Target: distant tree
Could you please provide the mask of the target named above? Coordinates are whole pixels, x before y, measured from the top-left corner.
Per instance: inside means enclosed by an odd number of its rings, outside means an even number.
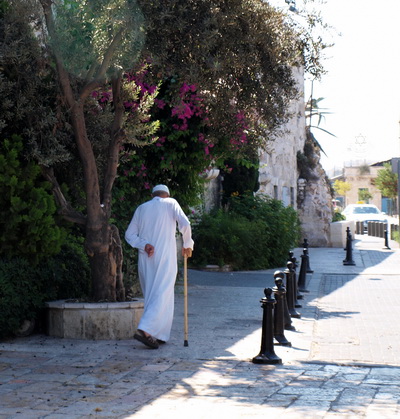
[[[392,203],[392,207],[393,209],[398,193],[398,175],[392,171],[392,166],[388,163],[384,163],[384,169],[378,171],[377,176],[374,181],[375,186],[380,190],[382,195],[391,199]]]
[[[351,190],[351,185],[347,182],[339,180],[335,180],[333,187],[337,195],[341,196],[345,196],[347,192]]]
[[[375,185],[381,192],[383,196],[393,199],[397,197],[398,185],[398,175],[392,171],[391,165],[388,163],[384,163],[384,169],[378,171],[377,176],[374,181]]]
[[[369,200],[373,198],[373,196],[370,191],[366,188],[360,188],[358,191],[358,200],[367,203],[369,203]]]

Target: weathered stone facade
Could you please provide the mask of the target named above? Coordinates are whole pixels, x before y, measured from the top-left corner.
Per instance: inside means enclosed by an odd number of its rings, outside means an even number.
[[[205,212],[208,213],[213,209],[219,207],[221,199],[222,185],[222,178],[220,174],[220,170],[216,168],[208,170],[204,176],[206,181],[205,184],[203,200],[203,207]]]
[[[308,242],[311,247],[324,247],[331,246],[330,233],[330,223],[333,215],[331,202],[332,198],[326,174],[319,162],[319,155],[318,162],[314,169],[310,170],[311,174],[309,180],[299,179],[299,185],[301,182],[304,186],[304,193],[298,197],[298,212],[302,227],[303,236],[308,239]]]
[[[300,178],[297,163],[297,152],[303,153],[306,140],[306,127],[304,95],[300,95],[299,99],[291,104],[291,117],[282,129],[282,135],[276,137],[272,143],[268,145],[268,152],[262,152],[260,156],[260,166],[259,180],[260,186],[258,194],[265,194],[282,201],[286,206],[290,205],[297,209],[302,225],[303,236],[308,239],[309,246],[330,246],[330,223],[332,219],[332,208],[330,191],[325,172],[319,162],[320,156],[316,150],[311,158],[313,162],[313,168],[310,168],[307,178]],[[302,69],[295,69],[294,74],[301,92],[304,86],[304,77]]]
[[[283,202],[286,206],[291,205],[296,209],[297,193],[297,182],[298,178],[297,165],[297,152],[303,150],[306,138],[306,128],[304,100],[304,95],[301,93],[299,99],[291,103],[290,111],[292,116],[282,128],[281,134],[273,139],[267,146],[267,151],[261,151],[260,158],[259,181],[260,186],[257,193],[268,195]],[[302,93],[304,82],[304,77],[302,69],[295,68],[294,75]]]

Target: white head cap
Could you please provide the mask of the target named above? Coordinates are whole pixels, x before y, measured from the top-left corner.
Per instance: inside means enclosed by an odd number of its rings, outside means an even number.
[[[152,193],[159,191],[162,191],[168,193],[169,196],[170,194],[169,189],[166,185],[160,184],[161,185],[157,185],[153,188]]]

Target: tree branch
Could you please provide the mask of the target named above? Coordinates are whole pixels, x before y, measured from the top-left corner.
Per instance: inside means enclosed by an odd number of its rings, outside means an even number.
[[[104,55],[102,63],[96,73],[92,81],[88,82],[81,91],[79,99],[84,100],[104,79],[106,72],[109,67],[115,51],[122,39],[125,29],[121,28],[117,33],[107,49],[106,53]]]
[[[120,75],[115,79],[113,80],[112,85],[114,108],[114,118],[111,133],[111,140],[109,145],[107,165],[105,173],[103,196],[103,201],[107,214],[111,214],[111,206],[112,190],[115,179],[117,175],[117,170],[118,166],[121,141],[121,131],[124,112],[124,108],[121,96],[121,91],[122,75]]]
[[[57,203],[59,209],[58,213],[65,219],[68,221],[84,226],[86,225],[86,217],[81,213],[72,208],[70,204],[66,199],[54,174],[54,168],[42,167],[42,173],[46,180],[50,182],[52,186],[52,191]]]
[[[57,51],[53,51],[59,76],[59,79],[69,107],[71,108],[75,105],[75,100],[68,73],[65,69],[60,58],[59,57]],[[39,0],[42,5],[45,17],[47,29],[51,37],[55,37],[56,33],[54,24],[54,20],[53,13],[51,8],[52,4],[52,0]]]

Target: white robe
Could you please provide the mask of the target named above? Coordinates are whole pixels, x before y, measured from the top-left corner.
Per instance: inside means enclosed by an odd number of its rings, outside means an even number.
[[[141,205],[137,208],[125,234],[126,241],[133,247],[139,249],[139,256],[138,265],[139,279],[144,297],[144,312],[137,328],[144,331],[161,340],[169,341],[174,311],[174,285],[176,280],[177,270],[176,228],[177,224],[183,238],[183,247],[193,249],[193,241],[191,237],[191,228],[190,223],[177,201],[172,198],[153,197],[153,199]],[[150,258],[144,250],[146,244],[154,245],[154,253]]]

